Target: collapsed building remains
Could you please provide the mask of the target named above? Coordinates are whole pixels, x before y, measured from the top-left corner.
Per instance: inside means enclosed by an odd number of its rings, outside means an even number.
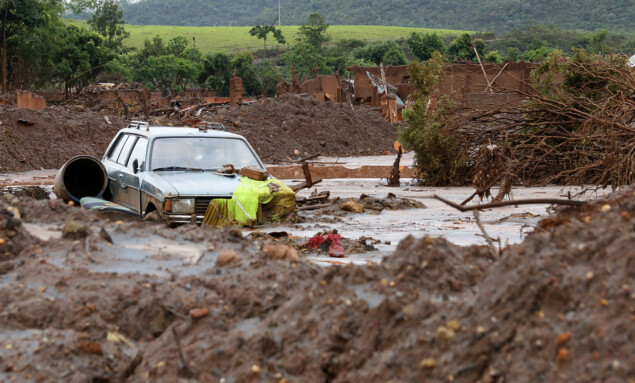
[[[300,83],[294,75],[290,85],[281,79],[277,87],[277,96],[290,93],[301,94],[312,94],[321,102],[347,102],[357,105],[361,104],[380,107],[384,118],[392,123],[402,120],[402,111],[414,90],[414,85],[410,83],[410,76],[407,66],[375,66],[371,67],[351,66],[346,69],[353,74],[353,81],[343,80],[336,75],[320,75]],[[452,95],[459,102],[482,105],[498,105],[505,103],[520,104],[524,97],[519,93],[531,94],[530,73],[538,64],[521,62],[500,64],[453,64],[444,66],[444,75],[438,87],[438,96]]]

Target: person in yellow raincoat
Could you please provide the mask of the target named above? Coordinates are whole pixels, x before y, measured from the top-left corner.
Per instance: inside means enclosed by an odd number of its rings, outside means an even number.
[[[247,177],[242,177],[239,185],[234,191],[231,199],[215,199],[210,202],[202,223],[215,227],[240,226],[251,226],[271,222],[277,222],[292,212],[296,210],[295,193],[280,180],[273,178],[262,181],[255,180]]]

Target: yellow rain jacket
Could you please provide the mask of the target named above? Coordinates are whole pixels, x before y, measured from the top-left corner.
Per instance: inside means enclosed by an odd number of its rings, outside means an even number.
[[[271,179],[260,181],[246,177],[242,177],[241,182],[234,191],[231,199],[215,199],[210,202],[206,211],[203,223],[214,227],[239,226],[252,226],[268,222],[276,222],[296,209],[295,194],[291,189],[278,179]]]

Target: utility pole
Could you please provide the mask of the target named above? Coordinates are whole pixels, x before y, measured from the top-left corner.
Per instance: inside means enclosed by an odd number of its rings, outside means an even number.
[[[278,16],[279,26],[281,26],[281,17],[280,19],[281,11],[281,0],[279,0],[279,14]]]

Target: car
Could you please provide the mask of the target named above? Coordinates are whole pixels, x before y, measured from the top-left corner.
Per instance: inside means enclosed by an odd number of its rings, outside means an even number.
[[[240,182],[240,177],[232,170],[247,167],[253,167],[267,171],[261,160],[246,139],[239,135],[227,132],[220,123],[206,123],[193,127],[151,127],[147,122],[133,121],[125,128],[120,130],[109,145],[101,162],[106,170],[108,181],[108,188],[106,195],[108,199],[133,211],[141,217],[159,219],[169,224],[202,223],[207,207],[212,199],[231,199],[233,192]]]

